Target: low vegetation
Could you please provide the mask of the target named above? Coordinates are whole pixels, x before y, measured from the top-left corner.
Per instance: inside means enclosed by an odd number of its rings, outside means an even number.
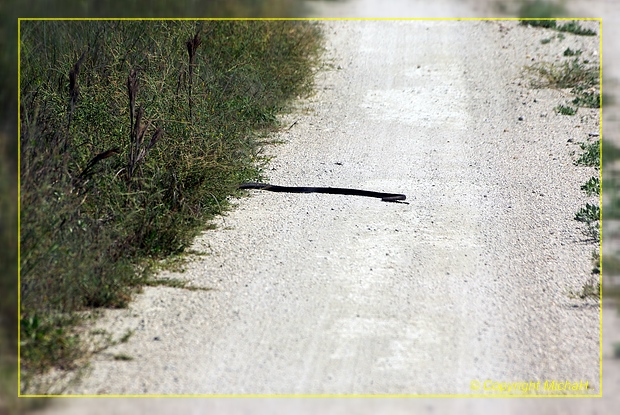
[[[583,59],[581,50],[565,49],[559,62],[539,62],[524,69],[535,76],[531,85],[536,88],[551,88],[567,90],[575,97],[568,103],[559,103],[554,110],[561,115],[574,116],[580,108],[600,108],[601,103],[600,86],[600,67],[598,62],[592,62],[587,59]],[[587,203],[575,213],[574,219],[584,224],[584,235],[587,241],[597,245],[597,249],[593,253],[593,268],[591,274],[579,293],[571,292],[571,296],[582,298],[594,297],[599,298],[600,294],[600,260],[598,246],[600,242],[601,212],[598,204]],[[574,161],[575,165],[596,168],[597,174],[590,179],[580,187],[587,197],[600,194],[600,179],[601,157],[600,153],[601,141],[597,138],[589,137],[579,144],[582,151]],[[521,20],[522,25],[551,29],[580,36],[586,36],[597,35],[594,31],[584,28],[576,20],[560,24],[554,19],[543,20]],[[542,7],[547,2],[532,2],[538,7]],[[542,43],[549,43],[551,38],[543,38]],[[558,37],[561,41],[565,36],[560,33]],[[597,133],[592,137],[598,137]]]
[[[31,376],[53,367],[70,368],[84,347],[74,332],[76,311],[102,307],[124,307],[142,284],[159,284],[149,279],[152,262],[184,251],[210,218],[228,208],[227,197],[237,192],[238,183],[261,177],[260,138],[278,128],[276,117],[294,97],[310,92],[321,40],[319,26],[310,22],[272,21],[25,21],[21,22],[21,369],[24,388]],[[176,286],[174,280],[161,283]]]

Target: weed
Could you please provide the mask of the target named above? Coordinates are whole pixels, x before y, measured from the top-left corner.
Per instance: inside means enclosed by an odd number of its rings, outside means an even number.
[[[117,341],[120,343],[126,343],[129,339],[134,333],[132,330],[127,330],[127,332]]]
[[[579,107],[594,108],[600,108],[601,97],[599,93],[595,92],[591,92],[580,90],[576,88],[571,92],[578,94],[571,102],[575,105]]]
[[[558,31],[571,33],[576,35],[591,36],[595,36],[597,33],[589,29],[585,29],[579,25],[576,21],[572,21],[557,27]]]
[[[552,38],[545,38],[541,40],[540,43],[543,44],[547,44],[551,42]]]
[[[562,115],[567,115],[571,116],[576,114],[577,113],[577,109],[568,106],[560,105],[559,106],[555,108],[558,113]]]
[[[576,57],[575,59],[556,65],[548,63],[539,63],[532,66],[526,67],[526,70],[536,73],[541,76],[544,82],[536,83],[532,86],[539,87],[574,88],[580,88],[585,89],[599,86],[599,66],[582,64]]]
[[[114,360],[119,361],[130,361],[134,360],[134,358],[128,355],[124,354],[115,354],[113,357]]]
[[[597,140],[593,142],[580,143],[580,148],[584,151],[575,162],[575,165],[580,165],[599,168],[600,166],[600,140]]]
[[[582,51],[580,49],[573,51],[572,49],[568,48],[563,52],[563,56],[576,56],[581,55]]]
[[[597,243],[600,241],[600,210],[599,206],[587,203],[584,207],[580,208],[575,215],[574,219],[580,222],[585,223],[586,227],[584,230],[584,234],[588,239]]]
[[[571,291],[569,294],[570,297],[583,299],[590,298],[596,299],[600,299],[600,292],[601,288],[599,278],[591,278],[583,285],[581,290],[577,292]]]
[[[583,207],[577,212],[575,216],[575,220],[582,222],[589,223],[599,220],[600,216],[600,209],[598,206],[586,203],[585,207]]]
[[[584,185],[581,186],[581,190],[583,190],[586,194],[589,197],[593,195],[599,195],[600,193],[600,179],[597,177],[592,176]]]

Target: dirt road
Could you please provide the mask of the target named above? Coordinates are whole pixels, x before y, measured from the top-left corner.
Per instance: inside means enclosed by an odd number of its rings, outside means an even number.
[[[588,382],[587,394],[599,394],[599,303],[569,297],[569,290],[578,291],[589,276],[591,246],[582,242],[581,225],[572,218],[585,199],[579,188],[594,172],[573,165],[575,146],[566,140],[582,141],[589,131],[599,131],[596,110],[578,120],[556,114],[552,109],[563,97],[561,91],[529,90],[521,69],[533,60],[549,60],[558,51],[540,47],[540,31],[508,22],[436,21],[342,22],[325,23],[329,69],[318,74],[317,94],[299,106],[285,121],[298,123],[276,138],[287,143],[272,150],[276,157],[267,171],[273,184],[346,187],[408,194],[409,204],[385,203],[375,199],[343,196],[259,193],[239,201],[239,208],[220,220],[218,231],[208,231],[196,241],[194,248],[207,254],[181,274],[163,275],[191,280],[191,285],[213,289],[193,291],[165,287],[147,288],[127,310],[107,312],[100,325],[118,336],[132,329],[131,339],[94,359],[90,375],[68,392],[74,394],[465,394],[485,392],[484,388],[499,388],[503,382]],[[599,44],[590,38],[567,36],[560,48],[579,48],[594,59]],[[114,360],[114,356],[129,356],[132,360]]]

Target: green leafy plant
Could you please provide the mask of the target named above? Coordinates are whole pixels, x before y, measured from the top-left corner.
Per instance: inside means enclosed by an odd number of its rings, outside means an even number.
[[[578,95],[571,101],[575,105],[579,107],[594,108],[600,108],[600,94],[596,92],[592,92],[584,91],[576,88],[572,91]]]
[[[590,29],[586,29],[582,27],[577,21],[573,21],[557,26],[557,30],[563,32],[568,32],[576,35],[589,36],[594,36],[598,33]]]
[[[580,143],[580,148],[584,151],[575,162],[576,165],[581,165],[600,168],[600,140],[595,140],[597,141],[591,142]]]
[[[588,223],[598,221],[600,216],[600,207],[589,203],[586,203],[585,207],[583,207],[577,212],[575,216],[575,220]]]
[[[597,177],[591,177],[585,184],[581,186],[581,190],[582,190],[588,195],[586,196],[599,195],[600,193],[600,179]]]
[[[571,116],[576,114],[577,113],[577,109],[568,106],[560,105],[559,106],[555,108],[558,113],[563,115],[567,115]]]
[[[573,50],[569,48],[568,48],[563,52],[563,56],[576,56],[581,55],[582,51],[580,49],[576,50]]]

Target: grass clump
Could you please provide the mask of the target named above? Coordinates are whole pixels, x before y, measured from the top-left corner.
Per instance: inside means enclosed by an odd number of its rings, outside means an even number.
[[[587,298],[596,299],[600,299],[601,286],[599,278],[592,277],[583,285],[580,291],[576,292],[571,292],[570,296],[574,298],[587,299]]]
[[[599,69],[598,65],[590,65],[582,62],[576,57],[575,59],[558,64],[542,63],[527,67],[528,70],[537,73],[542,78],[540,82],[534,85],[537,87],[574,88],[586,89],[599,86]]]
[[[571,116],[576,114],[577,113],[577,109],[569,106],[559,105],[556,109],[557,112],[562,115],[567,115]]]
[[[563,53],[563,56],[577,56],[581,55],[582,51],[580,49],[576,50],[572,50],[569,46]]]
[[[261,164],[259,138],[277,129],[276,115],[295,97],[310,92],[320,44],[319,26],[311,22],[261,21],[21,21],[21,242],[22,370],[36,374],[72,357],[71,313],[94,307],[125,307],[135,288],[146,281],[136,265],[182,252],[208,220],[227,207],[227,196],[234,194],[239,183],[259,177]],[[69,352],[69,358],[52,359],[54,348]]]
[[[598,33],[590,29],[583,28],[577,21],[571,21],[557,27],[557,30],[561,32],[565,32],[583,36],[594,36]]]
[[[571,92],[577,95],[571,102],[575,105],[579,107],[592,108],[600,108],[601,104],[601,95],[597,92],[584,90],[579,88],[574,88]]]

